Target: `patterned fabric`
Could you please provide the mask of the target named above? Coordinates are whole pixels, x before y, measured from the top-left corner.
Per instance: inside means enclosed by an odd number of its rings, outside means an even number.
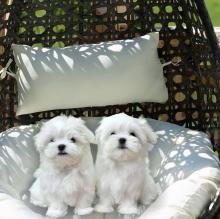
[[[150,155],[150,168],[155,180],[161,187],[162,191],[170,190],[173,191],[172,187],[168,189],[178,181],[186,178],[197,171],[209,167],[218,170],[219,166],[219,162],[215,154],[211,149],[211,144],[206,134],[188,129],[172,124],[155,120],[148,119],[148,122],[157,133],[159,137],[158,141]],[[33,173],[39,164],[39,158],[33,143],[33,137],[39,130],[40,124],[35,125],[20,126],[9,129],[0,134],[0,173],[1,177],[0,182],[0,191],[9,195],[21,201],[19,205],[23,205],[22,209],[28,207],[28,212],[33,211],[40,214],[45,215],[45,209],[34,206],[29,203],[29,194],[28,190],[33,180]],[[122,219],[124,218],[116,213],[103,215],[94,213],[92,216],[83,217],[83,219],[97,219],[101,218],[112,219]],[[101,118],[85,118],[88,128],[94,131],[98,125]],[[206,171],[203,175],[209,180],[214,182],[215,178],[211,171]],[[186,199],[191,199],[191,194],[193,197],[195,189],[187,191],[186,189]],[[91,147],[94,158],[95,159],[97,151],[96,146],[94,145]],[[139,216],[146,211],[146,206],[140,206]],[[64,218],[67,219],[72,218],[72,209],[70,208],[69,214]],[[203,203],[207,203],[210,197],[206,194]],[[132,219],[137,218],[137,216],[133,216],[129,218]],[[2,205],[0,200],[0,210]],[[173,192],[171,192],[171,196],[173,197]],[[203,192],[203,187],[200,188]],[[179,198],[181,201],[181,194]],[[2,211],[0,211],[0,217]]]

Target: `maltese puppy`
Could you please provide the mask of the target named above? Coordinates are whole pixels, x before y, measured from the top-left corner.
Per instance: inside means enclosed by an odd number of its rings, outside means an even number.
[[[151,175],[150,174],[148,157],[148,153],[156,142],[157,136],[147,123],[145,119],[137,119],[129,116],[123,113],[120,113],[103,119],[96,131],[96,138],[98,145],[98,151],[96,163],[97,185],[97,192],[99,197],[99,201],[95,207],[95,211],[105,213],[113,211],[113,207],[116,203],[118,206],[118,212],[121,214],[138,214],[138,201],[148,206],[158,195],[158,189]]]
[[[35,145],[40,154],[40,165],[34,174],[36,179],[30,189],[30,201],[34,204],[43,207],[48,207],[46,215],[53,218],[57,218],[66,215],[68,206],[75,206],[75,214],[81,215],[90,214],[93,210],[91,206],[95,193],[95,177],[93,161],[90,149],[90,143],[94,142],[95,137],[91,131],[84,125],[84,121],[79,118],[69,117],[62,115],[54,118],[44,123],[39,133],[35,137]]]

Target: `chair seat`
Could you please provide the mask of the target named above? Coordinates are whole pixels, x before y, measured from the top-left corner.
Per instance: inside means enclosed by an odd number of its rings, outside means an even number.
[[[168,201],[163,201],[170,199],[166,197],[173,196],[175,191],[179,191],[178,196],[183,197],[179,201],[184,210],[186,205],[182,206],[184,201],[186,204],[186,198],[197,193],[198,199],[198,190],[204,199],[200,205],[205,205],[213,195],[220,181],[219,161],[211,148],[211,144],[206,134],[201,132],[195,131],[172,124],[151,119],[147,119],[149,123],[159,136],[158,141],[154,148],[150,153],[150,168],[155,180],[161,188],[162,192],[161,196],[152,206],[163,206],[161,208],[169,204],[172,205],[172,200]],[[33,136],[40,130],[40,123],[36,125],[21,126],[12,128],[5,131],[0,134],[0,216],[1,219],[26,219],[23,215],[19,218],[17,210],[7,210],[6,206],[10,205],[10,209],[13,209],[13,205],[19,211],[27,211],[29,215],[27,218],[30,218],[30,214],[34,214],[32,218],[40,219],[44,218],[46,209],[34,206],[29,203],[29,194],[28,189],[31,185],[33,181],[33,173],[39,164],[39,156],[35,149],[33,142]],[[105,215],[94,213],[95,214],[81,217],[87,219],[100,219],[104,218],[111,219],[118,219],[123,217],[114,213]],[[85,118],[87,126],[94,131],[98,125],[100,118]],[[151,212],[151,218],[160,218],[161,215],[155,211],[155,217],[152,216],[152,211],[153,207],[141,207],[140,215],[144,212],[144,214]],[[69,207],[69,214],[62,219],[69,219],[73,217],[72,211]],[[94,158],[96,157],[96,146],[92,145],[91,147]],[[18,216],[12,218],[13,213]],[[181,188],[186,188],[182,192]],[[171,206],[167,206],[166,211]],[[202,208],[203,206],[199,206],[198,209]],[[170,212],[174,211],[171,208]],[[137,216],[132,217],[137,219]],[[199,214],[200,212],[194,213]]]

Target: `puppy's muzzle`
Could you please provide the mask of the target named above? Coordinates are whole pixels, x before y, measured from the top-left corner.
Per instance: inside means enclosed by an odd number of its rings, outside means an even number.
[[[118,148],[121,149],[127,149],[127,146],[125,145],[126,143],[126,139],[124,138],[120,138],[119,140],[119,144]]]

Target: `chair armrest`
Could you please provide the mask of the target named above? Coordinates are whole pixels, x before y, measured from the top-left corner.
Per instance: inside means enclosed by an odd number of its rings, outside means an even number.
[[[220,182],[220,171],[215,168],[208,167],[197,171],[185,179],[177,181],[170,186],[160,195],[156,201],[149,206],[146,210],[138,219],[148,219],[146,218],[155,219],[161,219],[161,215],[163,215],[163,219],[171,219],[176,218],[181,219],[194,218],[198,218],[203,210],[214,196],[216,195],[217,186]]]
[[[45,217],[41,216],[41,215],[34,212],[29,208],[20,200],[16,199],[11,196],[4,193],[0,193],[0,218],[3,219],[15,219],[13,218],[20,219],[45,219]]]
[[[214,198],[208,205],[206,209],[198,219],[213,219],[217,217],[219,214],[220,216],[220,189],[219,187]]]

